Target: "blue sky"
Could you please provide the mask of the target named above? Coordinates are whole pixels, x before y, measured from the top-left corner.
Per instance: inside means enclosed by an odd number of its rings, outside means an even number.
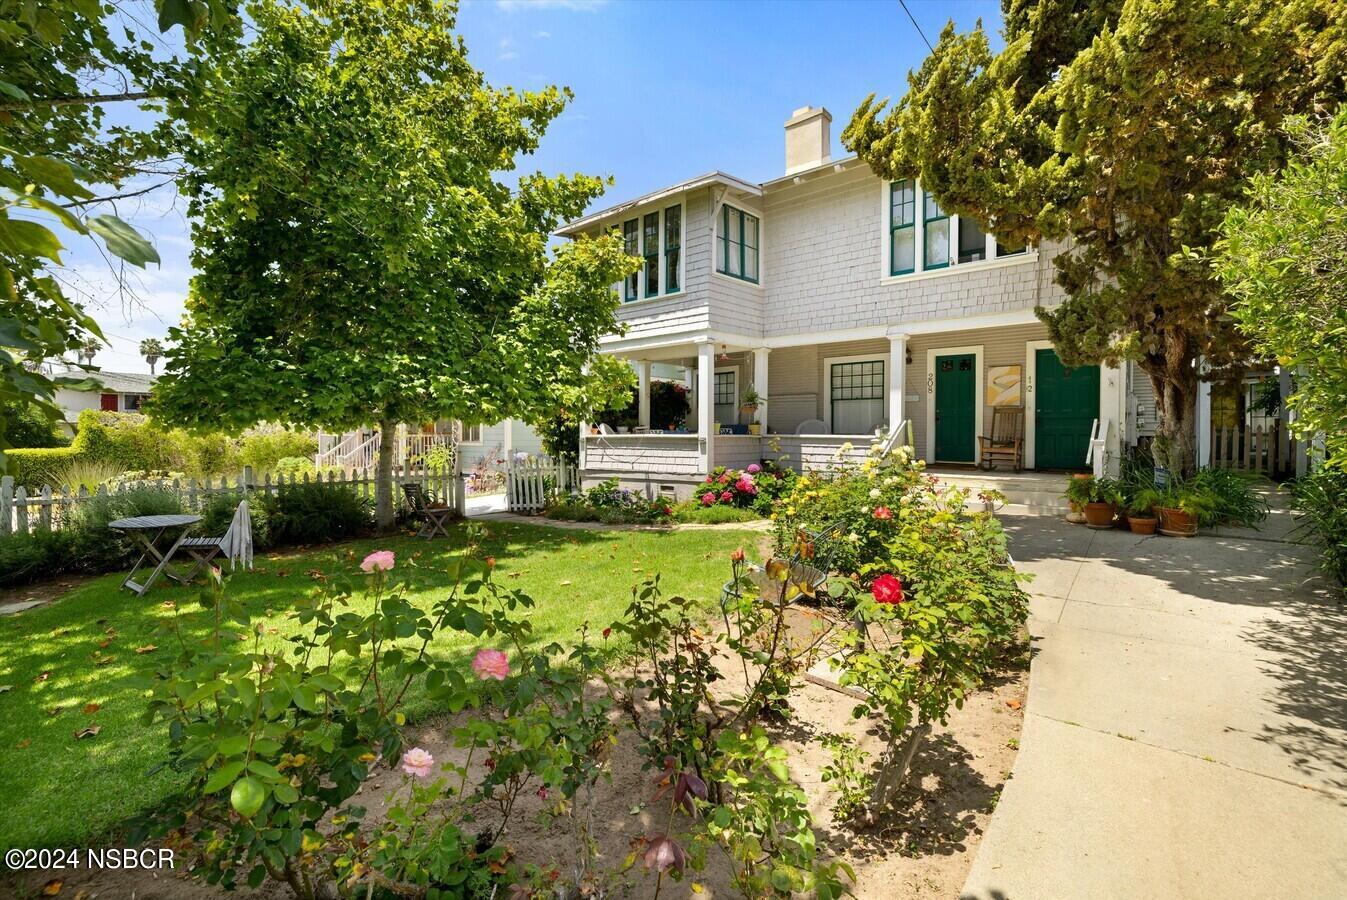
[[[857,104],[870,92],[893,97],[905,90],[907,72],[922,61],[928,50],[897,0],[854,2],[720,2],[627,0],[470,0],[461,9],[459,25],[474,63],[492,84],[534,89],[552,83],[571,87],[576,100],[551,127],[538,153],[521,161],[520,170],[612,175],[616,183],[596,205],[605,206],[716,168],[752,181],[764,181],[784,173],[783,124],[795,107],[825,105],[833,115],[834,157],[843,153],[837,138]],[[136,349],[141,338],[162,335],[180,316],[190,274],[190,233],[182,202],[166,189],[141,200],[119,203],[119,213],[151,236],[163,260],[163,266],[129,276],[134,298],[120,294],[108,265],[91,244],[72,240],[66,276],[72,294],[86,301],[112,342],[94,361],[110,371],[147,371]],[[994,31],[1001,17],[995,0],[908,0],[908,7],[932,43],[948,18],[965,31],[980,17]]]

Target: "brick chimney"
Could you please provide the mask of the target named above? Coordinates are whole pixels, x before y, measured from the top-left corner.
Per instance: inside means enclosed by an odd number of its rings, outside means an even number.
[[[795,110],[785,125],[786,149],[786,174],[789,175],[827,163],[830,159],[830,125],[832,117],[826,108],[806,106]]]

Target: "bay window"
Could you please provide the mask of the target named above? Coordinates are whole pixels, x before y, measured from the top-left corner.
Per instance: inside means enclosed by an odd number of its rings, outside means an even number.
[[[638,220],[633,219],[623,223],[623,230],[624,252],[630,256],[639,256],[639,241]],[[625,279],[624,294],[623,298],[626,303],[639,298],[638,284],[639,272],[634,272]]]
[[[683,223],[680,204],[666,207],[623,222],[621,228],[624,252],[641,260],[641,268],[626,278],[621,287],[622,300],[627,302],[680,292],[682,282],[682,257],[681,252]]]
[[[1029,251],[1025,244],[1004,242],[988,232],[984,226],[973,218],[945,213],[932,193],[924,190],[916,179],[900,179],[888,183],[886,236],[882,252],[886,255],[887,275],[893,277],[938,270],[1025,254]]]
[[[671,293],[680,290],[680,279],[679,275],[681,243],[681,206],[672,206],[665,210],[664,221],[665,293]]]

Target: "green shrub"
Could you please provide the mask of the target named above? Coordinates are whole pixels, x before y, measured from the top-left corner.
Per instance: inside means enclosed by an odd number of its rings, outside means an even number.
[[[755,521],[759,520],[763,517],[753,508],[740,508],[718,504],[704,507],[698,500],[688,500],[676,504],[672,509],[672,517],[675,521],[683,523],[717,524]]]
[[[1264,520],[1268,514],[1268,503],[1251,489],[1255,479],[1262,477],[1244,475],[1223,469],[1207,468],[1201,470],[1186,483],[1189,488],[1205,495],[1207,513],[1199,522],[1204,526],[1222,524],[1246,527],[1251,527]]]
[[[372,523],[370,504],[348,486],[320,483],[286,485],[273,495],[268,495],[262,506],[268,519],[271,540],[275,545],[319,543],[339,540],[353,536],[369,528]]]
[[[312,459],[304,457],[293,456],[283,458],[277,461],[274,467],[275,472],[283,475],[296,474],[315,471],[315,466]]]
[[[68,445],[69,441],[57,428],[54,422],[45,417],[32,405],[25,403],[21,405],[8,405],[0,409],[0,433],[12,448],[54,448]]]
[[[199,528],[203,534],[215,537],[223,536],[229,529],[242,496],[235,492],[215,494],[201,510],[203,520]],[[251,493],[248,495],[249,505],[249,516],[251,521],[254,549],[260,551],[271,547],[271,536],[267,505],[259,494]]]
[[[125,534],[109,529],[108,522],[135,516],[177,514],[183,512],[179,496],[173,490],[145,487],[97,495],[73,507],[68,526],[71,536],[71,567],[88,572],[104,572],[129,566],[140,551]]]
[[[70,557],[71,541],[69,533],[64,531],[40,531],[32,533],[17,533],[0,537],[0,587],[19,585],[54,577],[67,569]]]
[[[1298,535],[1303,541],[1318,545],[1321,571],[1347,586],[1347,505],[1343,502],[1347,494],[1347,470],[1337,467],[1321,467],[1296,480],[1292,487],[1293,496],[1300,511]]]
[[[287,430],[276,426],[260,426],[241,437],[238,459],[242,465],[251,466],[257,474],[274,471],[281,460],[296,457],[313,457],[317,452],[317,440],[312,434]]]
[[[6,451],[7,473],[15,478],[15,485],[21,485],[31,489],[45,485],[60,486],[63,475],[79,457],[78,448],[72,447],[16,449]]]

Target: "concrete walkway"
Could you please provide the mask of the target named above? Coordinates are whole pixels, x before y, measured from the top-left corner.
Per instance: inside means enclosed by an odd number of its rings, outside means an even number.
[[[1005,517],[1016,562],[1036,576],[1030,584],[1035,655],[1019,756],[964,887],[965,898],[1036,900],[1103,898],[1339,898],[1347,896],[1347,609],[1312,572],[1310,549],[1275,540],[1276,532],[1177,539],[1089,529],[1049,518]]]

